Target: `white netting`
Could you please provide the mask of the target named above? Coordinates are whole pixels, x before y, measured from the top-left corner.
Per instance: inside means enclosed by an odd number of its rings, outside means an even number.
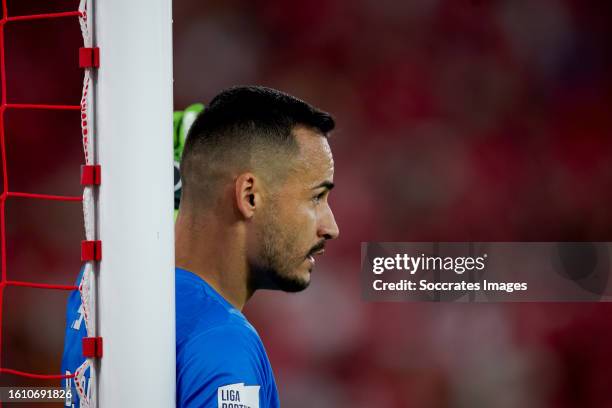
[[[81,125],[85,164],[90,165],[94,164],[95,159],[94,152],[94,144],[92,108],[93,94],[92,68],[85,68],[81,104]],[[94,261],[85,262],[82,278],[79,284],[84,320],[88,337],[96,337],[95,308],[95,284]],[[95,396],[90,393],[96,388],[92,386],[95,378],[95,360],[89,357],[75,372],[74,380],[81,408],[95,408]],[[93,242],[96,238],[95,224],[96,220],[95,213],[94,186],[85,186],[83,194],[83,202],[85,239]],[[89,0],[81,0],[79,6],[80,15],[79,20],[83,38],[84,47],[93,47],[93,41],[90,29]],[[88,367],[90,378],[88,385],[85,377]]]

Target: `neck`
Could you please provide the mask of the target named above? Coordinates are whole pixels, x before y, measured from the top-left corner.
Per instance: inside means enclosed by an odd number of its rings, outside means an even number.
[[[211,286],[224,298],[236,308],[241,311],[253,293],[248,284],[248,270],[245,252],[245,244],[244,235],[237,224],[224,223],[222,217],[192,217],[189,212],[185,210],[184,214],[180,212],[175,225],[175,258],[176,266],[189,271],[199,276]]]

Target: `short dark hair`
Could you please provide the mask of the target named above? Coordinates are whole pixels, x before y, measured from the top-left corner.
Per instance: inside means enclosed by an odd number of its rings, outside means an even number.
[[[335,128],[335,122],[331,115],[295,97],[274,89],[260,86],[243,86],[225,89],[213,99],[196,119],[189,130],[180,166],[182,177],[183,196],[189,196],[191,187],[198,184],[202,193],[211,194],[214,181],[225,175],[223,171],[230,165],[243,166],[254,165],[257,157],[265,157],[266,165],[275,166],[272,173],[283,173],[278,165],[284,161],[279,157],[269,157],[274,154],[284,153],[289,155],[297,153],[298,147],[293,132],[296,127],[303,126],[311,129],[325,137]]]

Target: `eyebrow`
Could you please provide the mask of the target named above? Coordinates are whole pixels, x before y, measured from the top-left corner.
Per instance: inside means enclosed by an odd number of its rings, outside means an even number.
[[[322,187],[328,189],[326,190],[331,190],[335,187],[334,183],[326,180],[326,181],[321,182],[321,183],[311,189],[315,190]]]

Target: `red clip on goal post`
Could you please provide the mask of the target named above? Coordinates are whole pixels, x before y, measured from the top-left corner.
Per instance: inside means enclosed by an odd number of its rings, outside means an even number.
[[[83,357],[88,358],[103,358],[103,341],[102,337],[86,337],[82,339],[82,347]]]
[[[82,68],[98,68],[100,65],[100,51],[98,47],[81,47],[79,50],[79,66]]]

